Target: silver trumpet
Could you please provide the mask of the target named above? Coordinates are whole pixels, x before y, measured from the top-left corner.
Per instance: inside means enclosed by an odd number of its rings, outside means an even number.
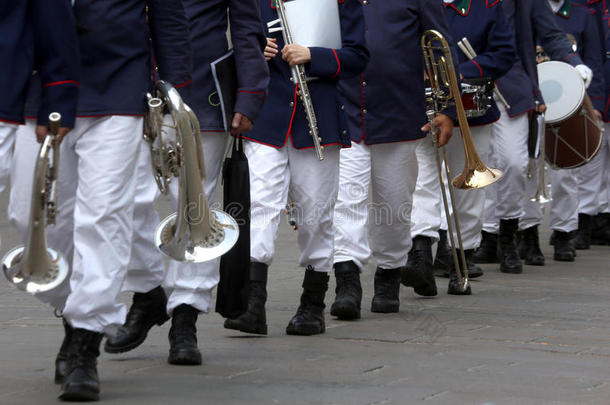
[[[317,157],[320,161],[324,159],[323,154],[324,147],[321,143],[321,139],[319,132],[316,116],[310,94],[305,73],[305,69],[303,65],[291,66],[292,79],[297,85],[299,95],[304,107],[309,128],[309,132],[312,137],[315,151]],[[286,15],[285,4],[281,1],[276,1],[277,11],[279,19],[280,27],[270,28],[268,32],[282,31],[283,38],[286,46],[294,43]],[[278,19],[268,24],[269,27],[277,23]]]
[[[57,140],[61,117],[60,113],[50,113],[49,118],[49,133],[45,138],[40,148],[36,162],[33,183],[30,213],[30,221],[26,243],[10,250],[2,259],[2,266],[5,277],[18,288],[32,294],[49,291],[59,287],[69,274],[69,266],[66,260],[58,251],[47,246],[45,228],[47,224],[54,225],[56,216],[56,186],[59,164],[59,146]]]
[[[183,101],[177,91],[168,82],[158,81],[155,88],[155,95],[147,94],[149,109],[146,120],[146,133],[144,137],[150,146],[153,172],[161,193],[168,194],[171,177],[178,177],[178,187],[177,211],[164,219],[157,228],[155,236],[155,243],[161,252],[177,261],[198,263],[215,259],[230,250],[238,239],[239,229],[235,220],[228,214],[219,210],[211,210],[203,188],[205,176],[204,161],[201,144],[199,123],[194,113]],[[172,123],[164,123],[164,113],[169,113]],[[175,139],[169,139],[168,128],[175,132]]]

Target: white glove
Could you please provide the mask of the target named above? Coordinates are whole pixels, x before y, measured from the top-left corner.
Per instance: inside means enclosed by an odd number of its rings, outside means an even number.
[[[574,67],[579,73],[585,82],[586,89],[587,88],[588,88],[591,82],[593,77],[593,73],[591,69],[587,66],[583,64],[578,65]]]

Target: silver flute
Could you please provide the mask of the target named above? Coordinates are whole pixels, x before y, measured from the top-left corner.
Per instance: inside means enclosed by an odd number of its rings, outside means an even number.
[[[312,137],[316,155],[320,161],[324,159],[323,152],[324,147],[321,144],[321,139],[318,128],[317,121],[306,79],[304,65],[299,65],[291,66],[293,80],[297,85],[298,89],[298,93],[303,104],[309,128],[309,132]],[[286,45],[294,44],[287,19],[283,0],[276,0],[278,16],[280,21],[283,38]]]

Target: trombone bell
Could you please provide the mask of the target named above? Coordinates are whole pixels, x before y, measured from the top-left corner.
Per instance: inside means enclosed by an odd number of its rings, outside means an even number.
[[[462,174],[455,177],[452,181],[453,187],[460,189],[472,189],[481,188],[491,184],[500,179],[503,173],[500,169],[487,167],[483,170],[473,169],[467,167]]]

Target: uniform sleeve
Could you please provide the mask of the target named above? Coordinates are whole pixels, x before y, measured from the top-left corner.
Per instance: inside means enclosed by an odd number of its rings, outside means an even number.
[[[264,57],[263,50],[266,43],[266,38],[260,15],[260,11],[257,0],[230,0],[229,14],[232,40],[237,70],[237,92],[234,110],[244,115],[254,122],[261,111],[265,102],[269,80],[269,69]]]
[[[583,44],[583,58],[585,63],[593,72],[592,82],[587,90],[595,109],[603,112],[605,107],[604,102],[605,90],[604,79],[603,62],[601,58],[602,53],[601,49],[599,29],[593,14],[590,13],[584,33]]]
[[[576,66],[584,63],[577,54],[573,52],[570,41],[568,40],[564,31],[560,29],[554,20],[554,15],[547,1],[533,0],[531,12],[532,24],[536,37],[541,45],[552,60],[563,61]]]
[[[62,116],[61,126],[74,127],[78,99],[80,62],[75,24],[70,0],[33,0],[31,9],[34,33],[36,66],[41,78],[42,91],[40,104],[37,117],[39,125],[48,125],[48,117],[51,112],[59,112]]]
[[[342,43],[342,48],[338,49],[325,48],[321,47],[310,47],[311,61],[306,67],[308,76],[313,77],[319,77],[325,79],[340,79],[352,77],[359,75],[366,67],[370,56],[365,41],[365,23],[362,6],[358,0],[338,0],[341,29]]]
[[[507,72],[512,66],[516,57],[516,50],[511,28],[501,8],[501,4],[497,4],[487,11],[492,14],[492,23],[488,32],[487,44],[484,52],[479,52],[476,58],[460,64],[459,67],[460,73],[467,78],[476,78],[489,77],[493,80],[497,79]]]
[[[159,77],[173,85],[181,94],[183,98],[190,99],[189,94],[191,90],[192,53],[190,44],[188,23],[181,0],[148,0],[148,16],[155,61],[159,71]]]

